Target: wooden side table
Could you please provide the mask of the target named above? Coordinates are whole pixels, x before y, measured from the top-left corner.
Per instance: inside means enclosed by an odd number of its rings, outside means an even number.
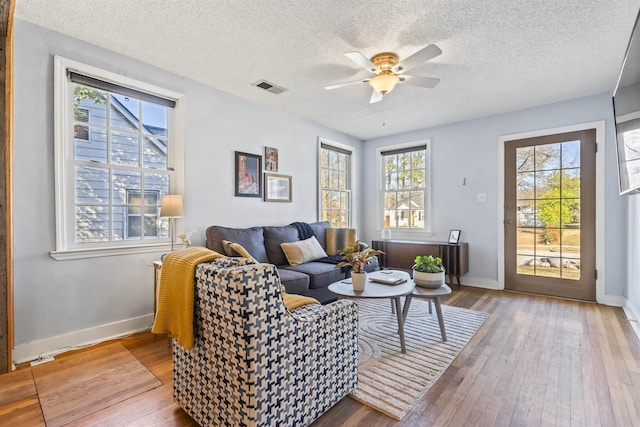
[[[386,269],[399,269],[407,271],[411,270],[416,256],[421,255],[431,255],[435,257],[441,257],[449,280],[449,285],[453,285],[455,277],[459,289],[460,285],[460,277],[468,272],[468,243],[464,242],[454,244],[446,242],[426,241],[382,240],[373,240],[371,246],[373,249],[382,250],[386,254],[378,256],[380,266]]]

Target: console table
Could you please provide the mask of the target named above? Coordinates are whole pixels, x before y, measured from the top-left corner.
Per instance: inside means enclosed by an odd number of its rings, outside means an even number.
[[[378,256],[380,266],[384,268],[411,270],[413,266],[416,256],[426,256],[430,255],[442,258],[446,273],[449,277],[449,285],[453,284],[453,277],[455,276],[459,288],[460,284],[460,277],[468,272],[468,243],[463,242],[456,244],[446,242],[428,241],[381,240],[372,240],[372,248],[386,253]]]

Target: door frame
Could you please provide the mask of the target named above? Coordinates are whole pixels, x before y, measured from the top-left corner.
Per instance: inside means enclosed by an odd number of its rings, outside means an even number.
[[[605,140],[605,132],[606,124],[605,120],[592,122],[514,134],[499,136],[497,143],[497,199],[498,263],[498,290],[505,290],[505,284],[504,269],[505,265],[504,256],[505,251],[504,244],[504,161],[505,151],[504,147],[506,141],[531,138],[549,135],[592,129],[596,129],[596,143],[598,148],[596,154],[596,216],[595,220],[596,232],[596,268],[598,272],[596,283],[596,302],[602,304],[619,305],[617,298],[607,298],[604,287],[605,267],[604,240],[604,196]]]

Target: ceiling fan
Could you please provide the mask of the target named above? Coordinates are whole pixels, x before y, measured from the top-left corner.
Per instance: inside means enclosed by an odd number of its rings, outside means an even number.
[[[370,103],[375,103],[381,101],[385,95],[392,91],[397,83],[404,82],[411,85],[429,88],[434,88],[441,80],[434,78],[408,75],[403,73],[440,55],[442,51],[438,46],[431,44],[411,55],[400,62],[397,54],[390,52],[379,53],[373,56],[369,59],[359,52],[349,52],[344,55],[357,64],[363,67],[375,76],[368,78],[326,86],[325,89],[331,90],[355,84],[363,83],[367,83],[374,89],[370,99]]]

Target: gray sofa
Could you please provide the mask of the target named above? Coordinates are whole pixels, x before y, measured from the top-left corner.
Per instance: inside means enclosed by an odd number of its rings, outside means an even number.
[[[229,256],[237,256],[237,253],[230,253],[222,242],[225,240],[239,244],[243,247],[260,263],[269,263],[277,266],[281,282],[288,293],[294,293],[312,297],[324,304],[335,300],[336,296],[328,290],[328,285],[339,280],[346,278],[351,273],[342,268],[336,268],[335,263],[340,257],[333,256],[328,259],[317,260],[293,266],[289,264],[280,244],[301,241],[299,229],[294,224],[282,226],[259,226],[247,228],[232,228],[214,225],[207,228],[206,233],[206,246],[210,249]],[[330,227],[330,223],[325,221],[308,224],[322,247],[329,255],[334,255],[335,249],[331,248],[327,251],[327,231]],[[379,267],[376,261],[367,266],[366,271],[373,271]]]

